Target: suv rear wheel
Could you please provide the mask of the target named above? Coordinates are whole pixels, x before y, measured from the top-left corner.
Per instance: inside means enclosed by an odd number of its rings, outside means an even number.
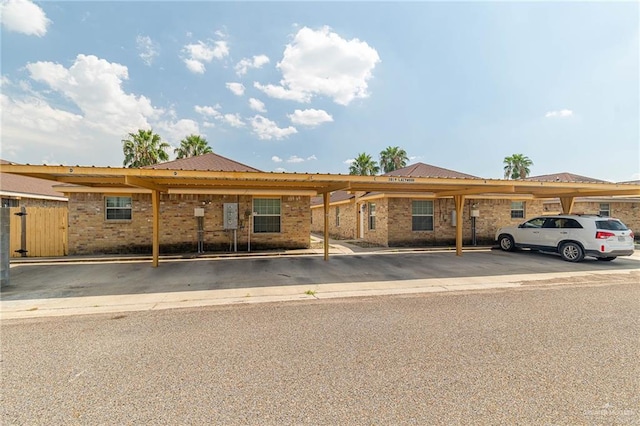
[[[582,248],[579,244],[572,242],[568,242],[561,245],[560,250],[560,254],[563,259],[567,261],[574,262],[579,262],[584,259],[584,252]]]
[[[500,248],[504,251],[513,251],[514,249],[514,241],[512,236],[504,234],[506,235],[501,235],[499,238],[499,242]]]

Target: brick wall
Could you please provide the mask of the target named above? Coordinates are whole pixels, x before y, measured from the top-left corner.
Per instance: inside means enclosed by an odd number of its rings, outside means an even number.
[[[357,213],[355,203],[349,203],[330,206],[329,213],[329,234],[331,238],[336,239],[350,240],[356,238],[357,226]],[[316,233],[323,234],[324,230],[324,208],[321,207],[312,209],[313,220],[311,226],[311,231]],[[336,213],[338,208],[339,210],[339,227],[337,223]]]
[[[385,198],[373,200],[370,202],[376,204],[376,225],[374,230],[369,230],[369,202],[364,202],[367,207],[364,213],[365,214],[364,225],[364,240],[374,244],[386,247],[389,246],[389,199]]]
[[[187,252],[195,252],[197,248],[197,219],[194,215],[194,208],[204,208],[204,251],[228,250],[233,248],[233,231],[223,230],[223,203],[238,203],[239,228],[236,232],[238,251],[247,251],[249,225],[253,206],[251,196],[215,195],[161,194],[160,205],[160,253]],[[105,221],[104,194],[80,194],[70,194],[69,203],[69,254],[115,253],[150,253],[152,243],[152,211],[150,194],[124,194],[132,197],[132,219],[124,221]],[[310,244],[309,236],[310,226],[309,197],[299,196],[282,196],[281,201],[281,233],[251,233],[250,241],[252,250],[287,248],[308,248]]]
[[[389,198],[389,212],[388,246],[426,246],[449,245],[455,244],[456,234],[456,227],[452,225],[452,213],[455,209],[454,199],[434,199],[434,231],[412,231],[412,198]],[[469,199],[464,202],[463,215],[463,244],[470,244],[472,240],[472,231],[471,206],[475,203],[481,215],[476,219],[476,244],[493,244],[495,233],[499,227],[521,223],[525,219],[511,219],[511,200],[477,200]],[[542,214],[542,201],[525,201],[525,214],[527,218]]]

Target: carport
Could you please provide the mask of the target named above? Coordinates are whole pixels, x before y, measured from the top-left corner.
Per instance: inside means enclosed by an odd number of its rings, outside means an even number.
[[[73,184],[75,191],[98,192],[134,192],[151,194],[153,219],[152,230],[152,265],[158,267],[160,230],[160,194],[240,194],[253,195],[276,192],[283,195],[323,195],[324,209],[324,259],[329,260],[329,207],[330,193],[339,190],[355,192],[381,192],[408,195],[431,193],[437,198],[453,198],[456,209],[456,255],[462,256],[463,216],[464,197],[484,195],[498,198],[539,199],[559,198],[564,212],[571,213],[575,197],[608,196],[640,196],[640,184],[619,183],[547,182],[519,180],[447,178],[372,176],[359,176],[331,174],[208,171],[190,170],[175,170],[72,166],[40,166],[4,164],[0,166],[2,172],[50,180],[65,184]]]

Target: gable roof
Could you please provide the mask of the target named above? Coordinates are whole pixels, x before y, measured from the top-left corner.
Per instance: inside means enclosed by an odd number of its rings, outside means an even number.
[[[445,178],[467,178],[478,179],[479,177],[455,171],[419,162],[385,174],[383,176],[415,177],[432,177],[436,178],[440,177]]]
[[[64,201],[68,200],[60,193],[52,188],[58,183],[53,181],[18,175],[7,173],[0,173],[0,194],[7,196],[29,198],[40,198],[49,199],[53,198],[57,200]],[[1,159],[0,164],[18,164]]]
[[[260,172],[260,170],[254,168],[230,159],[214,153],[208,153],[202,155],[185,158],[167,162],[145,167],[143,168],[158,169],[211,171],[248,172]]]
[[[524,180],[534,181],[551,182],[576,182],[599,183],[606,183],[607,181],[602,180],[583,176],[565,172],[551,174],[529,177]]]

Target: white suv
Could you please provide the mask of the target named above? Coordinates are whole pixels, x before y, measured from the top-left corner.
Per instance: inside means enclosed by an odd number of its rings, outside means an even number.
[[[497,232],[495,238],[502,250],[510,251],[516,248],[528,248],[541,251],[558,252],[565,261],[579,262],[586,256],[596,257],[598,260],[609,261],[614,259],[618,256],[628,256],[634,253],[634,233],[619,220],[613,218],[590,215],[571,215],[542,216],[531,219],[515,227],[502,227]]]

